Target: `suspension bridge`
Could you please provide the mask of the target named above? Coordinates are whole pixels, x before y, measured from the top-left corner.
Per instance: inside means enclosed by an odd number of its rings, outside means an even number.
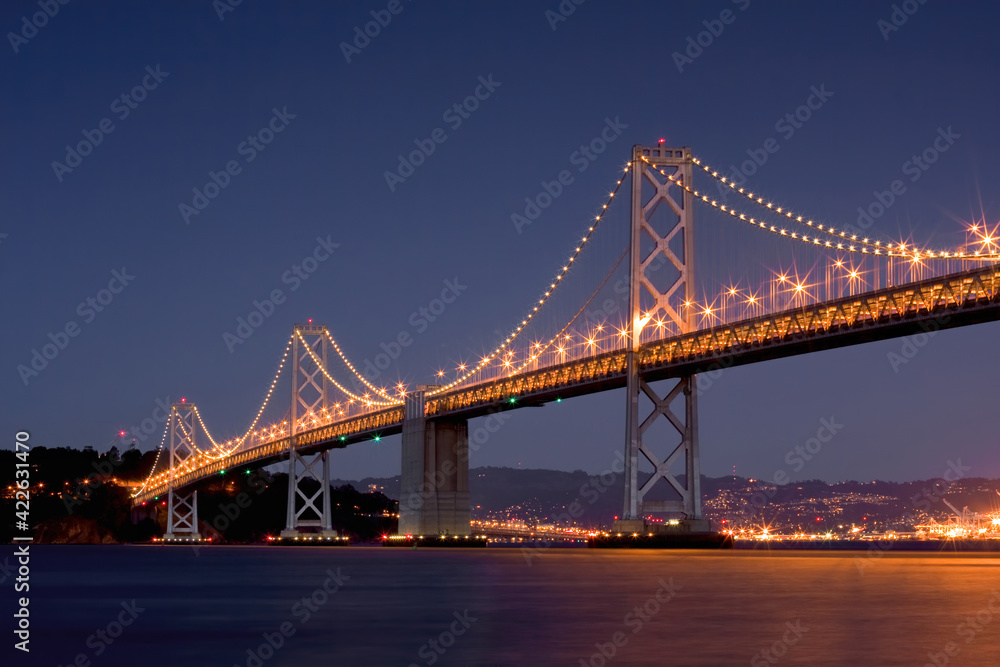
[[[940,247],[855,233],[846,227],[822,223],[729,181],[686,149],[661,145],[636,147],[599,212],[583,229],[569,256],[507,336],[475,363],[459,363],[452,378],[441,369],[425,384],[379,387],[358,371],[326,326],[311,321],[295,325],[261,406],[243,435],[224,441],[214,439],[193,401],[173,404],[152,472],[132,497],[136,506],[167,495],[167,540],[198,539],[197,486],[230,468],[255,468],[287,461],[289,480],[285,536],[332,536],[329,489],[331,454],[337,449],[402,434],[399,534],[470,534],[468,469],[469,419],[625,387],[625,488],[619,532],[644,532],[664,525],[645,523],[654,513],[678,517],[681,529],[699,533],[711,529],[701,513],[697,373],[939,329],[1000,320],[1000,269],[996,233],[983,219],[964,224],[955,243]],[[263,422],[287,366],[291,377],[289,409],[279,419]],[[674,435],[665,442],[649,428],[662,420]],[[694,187],[696,174],[719,194],[715,197]],[[657,381],[673,381],[665,390],[652,387]]]

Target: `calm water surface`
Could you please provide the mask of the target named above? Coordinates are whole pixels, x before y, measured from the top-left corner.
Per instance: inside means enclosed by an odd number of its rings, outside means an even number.
[[[2,664],[69,665],[81,654],[93,665],[168,666],[385,665],[914,665],[969,665],[1000,665],[1000,556],[987,554],[886,554],[874,561],[855,553],[640,551],[553,549],[527,557],[520,549],[438,550],[433,549],[226,547],[78,547],[32,546],[31,579],[32,653]],[[115,622],[134,598],[138,616],[109,644],[93,635],[99,629],[116,634]],[[275,637],[284,622],[289,635],[277,650],[260,649],[265,632]],[[337,583],[329,578],[339,570],[342,586],[331,594]]]

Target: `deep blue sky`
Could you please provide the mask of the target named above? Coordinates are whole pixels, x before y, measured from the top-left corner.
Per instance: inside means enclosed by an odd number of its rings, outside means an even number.
[[[558,2],[409,3],[349,64],[339,47],[388,3],[265,3],[247,0],[220,19],[210,0],[181,3],[70,2],[15,51],[7,39],[0,49],[5,90],[0,103],[4,164],[0,250],[2,434],[29,429],[35,445],[106,445],[116,432],[153,415],[157,400],[193,399],[218,434],[239,434],[255,413],[294,322],[310,317],[330,325],[350,356],[361,362],[402,331],[413,331],[407,318],[455,277],[469,288],[403,354],[393,375],[428,382],[441,359],[462,356],[517,320],[564,258],[566,249],[599,205],[633,145],[666,138],[723,167],[737,162],[776,133],[775,122],[805,101],[814,85],[834,94],[750,181],[824,220],[848,222],[896,177],[905,161],[950,125],[962,138],[876,224],[888,236],[903,228],[921,239],[948,233],[982,201],[988,221],[1000,218],[996,73],[1000,60],[995,30],[1000,13],[994,3],[929,1],[886,39],[876,22],[890,19],[891,2],[585,3],[553,29],[546,15]],[[783,469],[793,478],[905,479],[941,476],[959,456],[975,476],[1000,476],[995,398],[997,324],[940,333],[897,373],[886,360],[903,342],[889,341],[726,371],[700,402],[704,473],[766,476]],[[518,413],[473,456],[472,464],[604,470],[623,446],[624,394],[618,391]],[[523,235],[515,232],[509,216],[567,165],[571,152],[598,134],[608,116],[629,127]],[[342,478],[399,473],[398,438],[337,453],[334,473]],[[289,299],[231,354],[222,338],[259,300],[280,287]],[[439,126],[448,137],[415,173],[390,192],[383,173]],[[16,369],[71,320],[81,331],[27,387]],[[205,210],[186,223],[177,209],[232,159],[243,169]],[[51,165],[108,117],[115,129],[60,183]],[[341,247],[294,293],[280,277],[327,236]],[[799,472],[785,462],[786,452],[803,443],[831,416],[845,427]],[[441,114],[491,75],[500,85],[458,129],[448,128]],[[728,8],[735,18],[681,73],[671,57]],[[296,116],[249,164],[237,146],[269,122],[276,107]],[[123,268],[136,278],[88,323],[77,308]],[[147,66],[169,74],[124,120],[111,102],[143,81]],[[18,31],[39,5],[17,0],[0,9],[2,32]],[[161,426],[141,446],[158,444]]]

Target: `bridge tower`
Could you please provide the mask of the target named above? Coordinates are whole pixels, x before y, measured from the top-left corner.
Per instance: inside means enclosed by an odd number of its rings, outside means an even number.
[[[682,514],[682,531],[708,531],[710,523],[702,518],[701,506],[696,377],[692,375],[682,377],[663,398],[644,380],[638,352],[643,328],[652,318],[661,318],[672,324],[677,333],[688,333],[696,328],[696,313],[684,304],[695,302],[693,216],[693,196],[662,175],[666,173],[686,184],[692,184],[693,161],[689,148],[646,147],[637,145],[633,147],[632,170],[629,321],[631,325],[630,346],[627,352],[627,391],[624,510],[615,530],[623,532],[646,531],[645,517],[651,512],[673,512]],[[662,459],[644,439],[644,434],[659,417],[665,418],[679,434],[681,441]],[[643,499],[661,479],[676,491],[681,500],[661,501]],[[665,285],[660,275],[655,282],[647,270],[662,254],[674,268]],[[644,483],[639,482],[639,453],[654,469]],[[640,393],[652,402],[652,411],[640,421]],[[679,397],[684,401],[683,419],[674,413],[671,406]],[[683,461],[684,483],[680,482],[671,470]]]
[[[332,529],[330,503],[329,450],[305,456],[297,450],[296,434],[329,419],[329,381],[313,356],[327,368],[329,348],[326,326],[310,323],[296,324],[292,350],[292,383],[290,421],[288,490],[286,527],[281,533],[281,537],[297,537],[306,533],[305,529],[318,529],[322,536],[337,536]],[[317,484],[320,488],[311,490],[305,488]]]
[[[168,495],[167,529],[164,539],[168,541],[196,541],[201,539],[198,529],[197,490],[193,489],[186,492],[175,490],[175,476],[181,465],[198,452],[197,441],[198,422],[194,403],[182,402],[173,404],[169,418],[170,448]]]
[[[463,419],[437,420],[425,418],[425,397],[427,391],[437,387],[430,385],[420,385],[417,390],[406,395],[402,437],[400,515],[398,531],[399,535],[471,535],[471,514],[468,484],[469,457],[468,442],[468,421]]]

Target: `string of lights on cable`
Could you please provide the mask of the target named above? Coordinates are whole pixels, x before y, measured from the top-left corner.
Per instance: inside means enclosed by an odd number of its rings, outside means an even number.
[[[746,215],[711,199],[706,195],[693,189],[671,174],[660,173],[702,201],[725,213],[770,232],[812,244],[853,253],[907,258],[913,261],[925,259],[961,259],[973,261],[987,261],[1000,259],[1000,252],[969,251],[963,248],[955,250],[925,250],[906,243],[863,237],[859,239],[858,235],[817,222],[789,210],[750,192],[723,176],[697,158],[693,158],[693,162],[714,179],[755,204],[781,216],[793,223],[810,228],[814,234],[799,234]],[[996,248],[998,240],[989,234],[981,234],[982,245],[988,248]],[[824,237],[832,237],[833,241]]]
[[[631,161],[625,167],[623,176],[617,181],[614,188],[586,233],[571,255],[537,303],[516,328],[499,346],[463,375],[448,383],[428,392],[428,396],[435,396],[451,389],[476,375],[501,354],[513,342],[551,297],[579,256],[588,241],[593,235],[619,190],[626,174],[631,167]]]
[[[155,470],[163,450],[170,422],[174,409],[171,407],[171,412],[164,427],[164,431],[161,438],[161,442],[157,450],[157,453],[152,466],[151,466],[149,474],[141,487],[136,490],[132,495],[132,497],[136,497],[145,490],[153,478]]]
[[[197,453],[187,458],[178,466],[183,470],[190,470],[192,459],[196,461],[203,457],[213,460],[219,460],[230,455],[240,447],[252,433],[269,403],[282,373],[291,347],[292,337],[286,342],[286,348],[264,400],[249,428],[243,436],[220,445],[211,434],[198,410],[197,406],[192,406],[195,415],[204,432],[218,454],[202,450],[195,444],[196,440],[191,433],[184,433],[186,441]],[[177,472],[172,468],[154,477],[155,461],[149,476],[143,486],[136,494],[140,493],[153,479],[160,480],[164,477]],[[160,457],[170,423],[170,419],[176,417],[176,408],[172,408],[163,436],[156,460]],[[184,430],[183,423],[179,423],[180,429]]]
[[[220,444],[215,441],[204,422],[196,406],[193,407],[196,416],[210,442],[213,444],[214,448],[222,453],[216,455],[206,451],[205,455],[212,459],[217,460],[229,455],[242,445],[251,434],[270,401],[287,360],[293,338],[290,336],[277,370],[261,406],[247,431],[239,438]]]
[[[299,339],[316,365],[333,385],[342,392],[353,399],[363,403],[367,406],[382,406],[387,407],[399,405],[401,401],[392,402],[386,401],[375,401],[369,396],[359,396],[341,385],[329,372],[315,354],[310,346],[306,342],[297,329],[295,334]]]
[[[535,361],[560,339],[575,322],[601,291],[610,279],[628,253],[629,249],[626,249],[598,287],[582,306],[563,328],[544,345],[537,343],[528,350],[529,356],[522,365],[511,371],[509,375],[515,375],[523,371],[529,365]],[[590,338],[585,340],[589,347],[594,347],[595,343],[594,338]],[[509,359],[504,365],[510,367]],[[563,348],[557,348],[561,354]]]
[[[372,384],[361,374],[357,370],[344,354],[339,346],[330,333],[328,328],[324,328],[325,333],[329,341],[350,371],[367,387],[379,395],[395,404],[401,404],[403,400],[399,400],[389,395],[384,389],[379,388]]]

